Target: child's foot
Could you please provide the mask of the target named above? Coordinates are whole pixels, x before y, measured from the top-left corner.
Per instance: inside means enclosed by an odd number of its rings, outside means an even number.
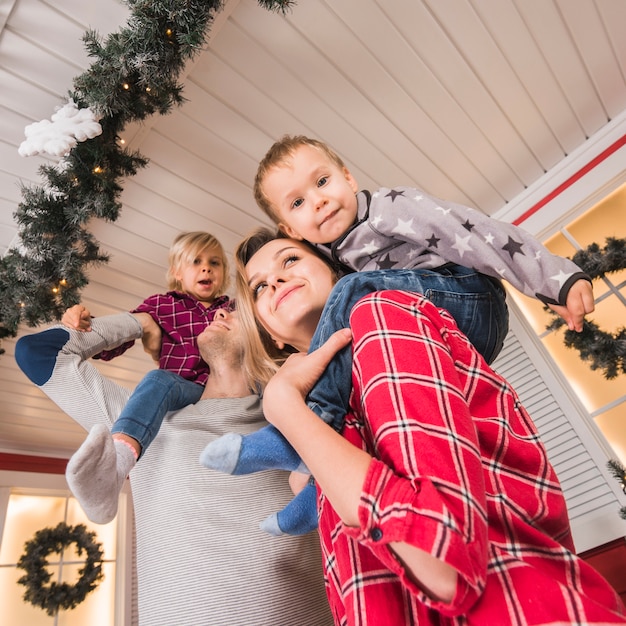
[[[227,433],[208,444],[203,450],[200,456],[200,463],[204,466],[214,470],[230,474],[235,473],[241,450],[243,438],[242,435],[234,433]]]
[[[206,467],[229,474],[242,475],[272,469],[281,469],[291,471],[307,472],[308,471],[295,451],[279,431],[272,426],[267,426],[253,433],[245,435],[230,433],[217,438],[206,446],[200,456],[200,463]]]
[[[126,444],[114,441],[110,432],[106,426],[98,424],[92,428],[85,441],[69,461],[66,470],[66,478],[71,491],[77,499],[89,519],[97,524],[105,524],[111,521],[117,513],[119,496],[126,477],[136,461],[130,448]]]
[[[301,491],[280,511],[269,516],[259,524],[260,529],[274,536],[291,535],[303,535],[316,529],[318,525],[317,508],[317,491],[313,480],[310,480],[306,487]]]

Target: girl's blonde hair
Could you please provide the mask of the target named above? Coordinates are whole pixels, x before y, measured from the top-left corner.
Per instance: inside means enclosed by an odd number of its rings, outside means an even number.
[[[269,170],[277,166],[289,164],[290,159],[299,147],[308,146],[318,149],[323,153],[336,165],[341,169],[346,166],[340,156],[335,152],[324,142],[302,135],[285,135],[273,144],[258,165],[254,183],[254,196],[258,205],[265,214],[276,223],[281,222],[262,188],[266,176]]]
[[[269,334],[258,321],[255,314],[255,305],[252,292],[249,286],[246,271],[246,265],[255,253],[272,240],[288,238],[278,231],[262,227],[249,234],[238,246],[235,251],[237,303],[239,321],[244,337],[244,372],[247,382],[252,388],[259,387],[264,388],[271,378],[278,370],[288,356],[297,351],[289,346],[282,350],[278,348]],[[328,259],[324,257],[314,248],[302,241],[298,241],[299,245],[305,246],[327,263],[335,279],[339,279],[339,270]]]
[[[183,265],[192,263],[195,258],[207,249],[216,250],[222,258],[223,268],[223,281],[215,297],[224,294],[228,287],[230,278],[229,264],[223,248],[218,239],[209,233],[201,231],[179,233],[174,240],[169,250],[168,269],[166,276],[168,290],[183,291],[182,283],[175,277]]]

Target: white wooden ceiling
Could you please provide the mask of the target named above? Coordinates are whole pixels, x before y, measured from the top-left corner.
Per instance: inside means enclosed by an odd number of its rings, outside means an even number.
[[[147,296],[163,290],[167,248],[180,230],[209,230],[230,250],[251,228],[267,222],[253,202],[251,186],[257,163],[274,140],[285,133],[303,133],[326,140],[341,154],[363,188],[397,184],[414,185],[441,197],[471,205],[492,216],[626,108],[626,2],[619,0],[300,0],[286,17],[265,11],[253,0],[228,0],[213,24],[207,49],[187,68],[184,94],[189,102],[168,116],[151,118],[145,125],[128,129],[126,140],[151,160],[149,167],[125,182],[121,217],[114,223],[93,222],[91,229],[111,258],[109,264],[92,270],[83,301],[96,316],[130,309]],[[45,159],[17,156],[25,125],[50,117],[64,101],[73,79],[90,65],[80,38],[89,26],[104,35],[116,30],[126,21],[127,9],[119,0],[0,0],[0,255],[17,242],[13,213],[20,199],[20,181],[39,184],[37,169]],[[20,372],[13,361],[14,340],[4,340],[0,366],[0,451],[67,457],[81,442],[85,433],[51,404]],[[138,346],[101,369],[131,388],[152,365]]]

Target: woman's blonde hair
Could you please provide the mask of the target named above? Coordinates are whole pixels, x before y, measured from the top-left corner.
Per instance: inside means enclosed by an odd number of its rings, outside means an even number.
[[[261,210],[276,223],[280,222],[279,218],[263,190],[263,183],[269,170],[280,165],[287,165],[297,149],[303,146],[309,146],[319,150],[341,169],[346,166],[340,156],[335,152],[324,142],[302,135],[285,135],[272,145],[258,165],[254,183],[254,197]]]
[[[244,371],[248,384],[252,387],[259,386],[263,389],[284,362],[288,356],[297,351],[288,345],[285,349],[279,349],[269,334],[258,321],[255,314],[255,305],[252,292],[249,286],[246,271],[246,265],[255,253],[272,240],[288,238],[281,232],[264,227],[260,227],[250,234],[238,245],[235,251],[237,303],[237,309],[241,328],[244,335],[245,350],[244,363]],[[298,241],[298,244],[308,247],[312,253],[320,257],[329,267],[335,278],[339,278],[339,270],[316,250],[305,242]]]
[[[174,240],[169,250],[168,269],[166,276],[168,290],[183,291],[182,283],[175,276],[184,264],[191,264],[196,257],[207,249],[216,250],[222,258],[223,268],[223,281],[215,297],[224,294],[228,287],[230,278],[229,264],[223,248],[218,239],[209,233],[201,231],[179,233]]]

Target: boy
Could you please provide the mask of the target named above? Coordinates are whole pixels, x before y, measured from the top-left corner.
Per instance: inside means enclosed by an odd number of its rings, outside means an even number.
[[[373,291],[388,289],[421,292],[437,306],[446,309],[488,363],[492,363],[502,347],[508,328],[505,293],[499,281],[502,277],[525,294],[539,299],[564,318],[570,329],[580,331],[585,313],[593,312],[594,302],[590,278],[568,259],[554,255],[522,229],[493,219],[470,208],[436,199],[417,189],[405,187],[382,188],[373,193],[358,190],[358,184],[339,156],[324,143],[304,136],[285,136],[270,148],[258,167],[254,187],[255,198],[259,206],[287,236],[309,242],[331,259],[359,273],[345,276],[333,290],[311,345],[311,350],[318,348],[335,330],[347,326],[350,309],[363,296]],[[351,353],[348,347],[337,355],[309,395],[308,402],[316,414],[339,430],[349,406]],[[244,473],[257,470],[254,450],[271,446],[261,432],[238,442],[231,454],[238,459],[230,473]],[[283,510],[276,521],[282,532],[287,526],[294,528]]]

